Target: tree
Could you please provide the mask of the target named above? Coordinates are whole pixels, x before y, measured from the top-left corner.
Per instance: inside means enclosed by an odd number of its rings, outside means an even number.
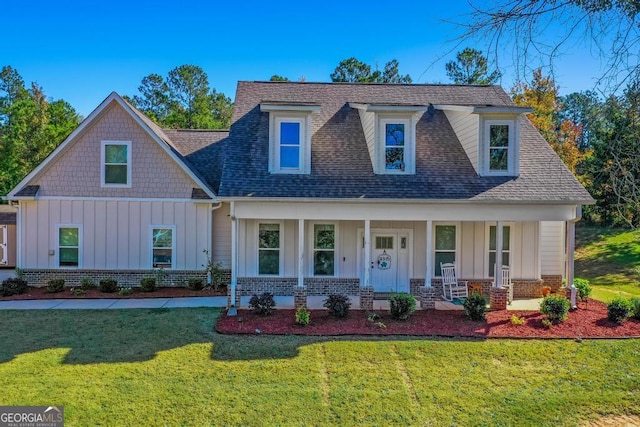
[[[395,59],[386,63],[383,71],[376,70],[372,72],[369,65],[356,59],[355,56],[341,61],[330,76],[332,82],[351,82],[374,83],[390,83],[399,84],[404,83],[409,84],[413,81],[409,75],[400,75],[398,70],[399,64]]]
[[[601,110],[603,106],[600,98],[596,92],[592,91],[585,91],[583,92],[576,92],[560,98],[562,106],[559,112],[561,118],[570,120],[580,126],[581,130],[580,136],[578,137],[579,147],[583,150],[590,148],[595,135],[602,124]]]
[[[482,55],[481,51],[470,48],[466,48],[457,54],[456,61],[450,61],[445,64],[447,75],[455,84],[465,84],[488,85],[494,84],[500,79],[501,75],[496,69],[489,74],[488,67],[488,62],[486,57]]]
[[[606,62],[605,70],[596,83],[615,89],[621,87],[640,71],[638,52],[640,48],[640,27],[637,22],[640,11],[640,0],[499,0],[489,7],[485,2],[470,5],[473,9],[466,22],[457,23],[466,30],[460,39],[464,41],[470,40],[476,43],[481,39],[487,40],[489,51],[497,60],[502,56],[515,59],[516,72],[523,81],[532,69],[544,67],[552,71],[555,59],[567,51],[575,49],[588,50],[597,54]]]
[[[233,107],[231,99],[209,87],[207,74],[200,67],[193,65],[182,65],[170,70],[166,78],[156,74],[151,74],[143,78],[142,82],[138,89],[140,94],[126,99],[161,126],[172,128],[201,129],[229,129]]]
[[[284,82],[289,82],[290,80],[289,78],[274,74],[270,77],[269,81]]]

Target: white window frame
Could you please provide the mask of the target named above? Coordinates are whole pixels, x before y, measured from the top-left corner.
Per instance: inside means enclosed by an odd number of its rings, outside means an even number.
[[[282,113],[270,112],[270,121],[269,144],[270,148],[269,165],[269,173],[290,174],[306,174],[310,173],[311,158],[311,113],[298,113],[292,112]],[[299,168],[282,168],[280,165],[280,123],[298,123],[300,127]]]
[[[485,231],[485,255],[484,268],[488,269],[486,276],[488,278],[493,278],[492,274],[493,274],[492,270],[493,266],[489,266],[490,254],[490,227],[497,227],[497,224],[490,222],[486,224]],[[509,250],[506,251],[509,253],[510,261],[509,267],[513,267],[513,255],[514,233],[514,229],[515,223],[511,222],[503,222],[503,229],[509,227],[510,231],[509,238]],[[503,247],[503,253],[506,252]]]
[[[159,225],[155,224],[149,226],[149,264],[151,269],[158,268],[153,266],[153,237],[154,229],[172,229],[171,263],[171,267],[166,269],[171,270],[175,269],[176,265],[176,226],[175,224]]]
[[[256,256],[255,261],[255,275],[258,277],[284,277],[284,221],[278,221],[260,220],[256,221],[255,232],[255,252]],[[259,236],[261,224],[279,224],[279,248],[277,249],[279,253],[279,271],[277,275],[269,274],[260,274],[259,267],[259,256],[261,250],[276,250],[274,249],[260,248],[259,245],[260,240]]]
[[[416,155],[415,144],[415,133],[416,121],[414,115],[400,114],[382,114],[378,113],[376,116],[376,155],[377,159],[376,164],[376,173],[381,174],[400,175],[415,174],[415,159]],[[404,170],[386,170],[386,124],[404,124],[405,128],[404,163]]]
[[[56,260],[56,268],[65,269],[78,269],[82,268],[83,264],[82,248],[83,236],[82,224],[56,224],[56,253],[57,251]],[[74,228],[78,229],[78,266],[60,266],[60,228]],[[70,248],[70,246],[65,246],[65,248]]]
[[[518,132],[516,120],[500,119],[485,119],[484,121],[483,138],[484,174],[488,176],[512,176],[517,175],[518,171],[517,160],[519,155],[518,152],[517,136]],[[504,125],[508,126],[507,169],[505,170],[490,170],[490,130],[491,126],[500,126]]]
[[[101,187],[106,188],[131,188],[132,176],[131,177],[132,167],[132,162],[131,141],[102,140],[101,143],[101,156],[100,171]],[[116,184],[106,183],[106,146],[108,145],[123,145],[127,147],[127,184]]]
[[[460,276],[460,271],[461,267],[459,262],[461,255],[461,222],[433,222],[432,227],[432,239],[431,252],[432,256],[431,256],[433,268],[433,277],[442,277],[440,276],[436,276],[436,226],[455,226],[455,260],[454,262],[457,268],[456,274]]]
[[[307,248],[309,256],[305,257],[309,267],[307,268],[309,277],[328,278],[332,278],[339,277],[339,262],[340,257],[339,252],[339,227],[337,221],[308,221],[307,238],[308,243]],[[315,275],[314,255],[316,250],[315,245],[315,225],[334,225],[334,275]]]

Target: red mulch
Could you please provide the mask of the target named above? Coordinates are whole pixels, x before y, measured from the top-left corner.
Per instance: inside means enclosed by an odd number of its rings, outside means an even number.
[[[219,291],[207,290],[193,291],[186,288],[174,287],[159,287],[155,292],[143,292],[138,288],[133,288],[133,292],[128,295],[121,295],[117,292],[113,293],[102,293],[98,288],[87,290],[86,295],[72,295],[69,288],[59,293],[47,293],[47,287],[29,287],[27,291],[23,294],[6,297],[0,297],[0,301],[15,300],[65,299],[102,299],[106,298],[113,299],[142,298],[195,297],[226,296],[226,288]]]
[[[577,310],[570,312],[567,320],[548,329],[542,325],[542,321],[546,316],[536,311],[495,311],[488,313],[486,322],[476,322],[467,320],[463,311],[449,311],[431,310],[417,311],[406,321],[392,320],[388,312],[376,311],[381,318],[373,322],[367,320],[367,312],[353,309],[345,319],[332,318],[326,310],[311,310],[311,323],[305,327],[295,324],[295,311],[291,309],[278,309],[270,316],[260,317],[247,310],[238,310],[238,317],[229,317],[224,314],[219,317],[216,327],[217,332],[228,334],[257,334],[334,335],[395,335],[473,337],[549,338],[640,337],[640,320],[630,319],[620,326],[607,320],[607,312],[605,303],[591,300],[587,305],[582,304]],[[512,325],[511,320],[512,314],[525,319],[525,325]],[[377,322],[382,322],[385,327],[378,326]]]

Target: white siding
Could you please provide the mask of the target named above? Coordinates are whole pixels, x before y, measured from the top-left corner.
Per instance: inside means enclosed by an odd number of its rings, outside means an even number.
[[[376,169],[374,164],[375,160],[375,113],[371,112],[367,112],[361,109],[358,109],[361,120],[364,134],[373,168]]]
[[[176,225],[176,244],[175,263],[176,269],[201,269],[205,261],[202,250],[207,248],[207,204],[198,204],[179,202],[101,201],[52,201],[42,200],[37,202],[23,202],[21,212],[23,224],[27,224],[23,233],[22,260],[23,268],[57,268],[56,225],[61,224],[74,224],[82,227],[82,269],[151,269],[150,241],[151,225]]]
[[[480,123],[479,122],[479,115],[456,111],[445,111],[445,114],[464,149],[476,172],[478,172],[479,168],[478,159]]]
[[[564,271],[564,222],[560,221],[544,221],[540,223],[540,244],[541,266],[541,275],[563,275]]]

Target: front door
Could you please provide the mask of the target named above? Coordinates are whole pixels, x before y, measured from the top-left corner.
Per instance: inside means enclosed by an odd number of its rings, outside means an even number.
[[[371,283],[375,292],[396,292],[398,281],[398,249],[397,245],[398,233],[372,233],[371,245],[372,249],[371,260]]]
[[[8,262],[8,250],[7,246],[8,234],[6,225],[0,225],[0,265],[6,265]]]

